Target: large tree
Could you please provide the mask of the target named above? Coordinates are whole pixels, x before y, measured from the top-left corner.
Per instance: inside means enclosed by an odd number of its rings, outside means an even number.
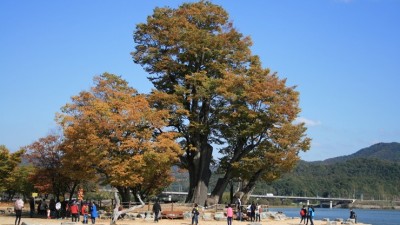
[[[269,149],[274,142],[267,144],[272,132],[282,126],[288,126],[298,114],[298,95],[294,88],[287,88],[284,81],[279,80],[276,75],[262,69],[258,57],[251,54],[251,41],[249,37],[245,37],[234,28],[228,17],[228,13],[221,7],[206,1],[186,3],[175,9],[167,8],[156,8],[146,23],[138,24],[134,34],[135,50],[132,54],[135,63],[139,63],[151,74],[149,78],[156,88],[155,94],[160,101],[157,106],[162,109],[169,109],[174,116],[170,121],[170,126],[181,133],[180,143],[185,152],[181,158],[181,165],[189,171],[190,183],[187,201],[203,204],[206,200],[211,172],[210,168],[213,158],[213,146],[230,145],[221,152],[228,157],[223,161],[227,164],[239,161],[251,152]],[[228,175],[213,195],[220,195],[231,175]],[[295,154],[303,148],[298,143]],[[230,172],[230,167],[225,165],[226,172]],[[230,125],[236,126],[229,132]],[[289,149],[281,147],[284,152]],[[298,137],[298,141],[306,141]],[[302,125],[298,128],[304,131]],[[296,146],[294,141],[290,146]]]
[[[169,116],[168,110],[155,110],[149,103],[146,96],[142,94],[138,94],[136,90],[128,86],[127,82],[120,77],[112,74],[105,73],[94,78],[94,87],[89,91],[83,91],[72,97],[72,102],[64,106],[59,117],[59,122],[64,129],[65,140],[63,148],[66,158],[83,168],[80,172],[86,176],[94,176],[98,174],[102,176],[105,183],[117,188],[124,202],[130,201],[130,191],[147,195],[155,194],[171,183],[170,168],[177,160],[181,150],[175,141],[176,133],[164,129]]]

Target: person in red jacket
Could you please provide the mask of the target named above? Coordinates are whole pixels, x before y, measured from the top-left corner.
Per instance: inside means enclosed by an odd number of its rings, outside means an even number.
[[[89,209],[87,203],[84,203],[81,209],[81,213],[83,216],[83,224],[88,224],[88,213]]]
[[[71,206],[70,205],[70,210],[72,217],[72,222],[76,222],[78,221],[78,217],[79,209],[77,204],[75,203],[77,202],[73,202]]]

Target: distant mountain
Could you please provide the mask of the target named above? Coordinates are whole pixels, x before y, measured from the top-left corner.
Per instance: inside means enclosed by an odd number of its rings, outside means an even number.
[[[321,163],[326,164],[333,164],[342,162],[358,158],[373,159],[377,159],[385,161],[394,162],[400,162],[400,143],[394,142],[390,143],[378,143],[366,148],[364,148],[351,155],[343,156],[327,159],[323,161],[321,161]]]

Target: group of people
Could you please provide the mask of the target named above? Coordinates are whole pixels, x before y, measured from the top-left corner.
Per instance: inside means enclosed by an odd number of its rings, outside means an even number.
[[[37,215],[48,218],[49,219],[53,218],[58,219],[63,219],[71,217],[73,222],[80,222],[80,215],[83,215],[83,224],[88,224],[89,214],[91,219],[92,224],[95,224],[98,214],[96,204],[93,202],[61,201],[56,202],[54,199],[51,199],[48,205],[45,199],[36,202],[32,197],[29,202],[30,208],[30,218],[34,217],[35,211],[35,204],[37,204]],[[21,220],[22,210],[24,206],[24,201],[20,198],[18,196],[16,202],[15,200],[14,209],[16,216],[15,225],[19,225]]]
[[[82,202],[80,205],[79,202],[74,201],[69,204],[67,208],[67,213],[69,209],[69,211],[71,215],[72,221],[73,222],[79,222],[80,220],[80,215],[82,215],[83,219],[82,223],[84,224],[88,224],[89,213],[90,214],[91,221],[94,225],[98,216],[97,208],[96,204],[92,203]]]
[[[311,225],[313,225],[313,219],[315,215],[315,210],[313,206],[311,205],[308,206],[308,209],[304,204],[302,208],[300,211],[301,220],[300,221],[300,225],[303,221],[303,224],[308,224],[308,221],[310,221]],[[355,212],[351,209],[350,210],[350,219],[354,219],[355,221],[356,224],[357,222],[357,217]]]
[[[313,219],[315,215],[315,211],[313,206],[311,205],[308,206],[308,209],[304,204],[302,208],[300,211],[301,220],[300,221],[300,225],[303,221],[303,224],[308,224],[309,220],[311,225],[315,225],[313,223]]]
[[[247,206],[246,210],[246,214],[247,218],[250,218],[250,221],[253,222],[261,222],[261,214],[263,210],[263,208],[258,203],[254,203],[254,201],[249,205]],[[243,207],[239,198],[238,198],[236,202],[237,216],[238,220],[242,221],[243,219]],[[229,209],[229,206],[228,207]]]

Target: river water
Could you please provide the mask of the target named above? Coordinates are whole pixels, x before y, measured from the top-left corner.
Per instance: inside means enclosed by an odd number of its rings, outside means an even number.
[[[353,209],[357,215],[357,222],[374,225],[400,225],[400,210],[386,210],[364,209]],[[329,218],[331,222],[337,218],[341,218],[345,220],[349,217],[350,213],[350,209],[339,209],[335,208],[331,209],[327,208],[315,208],[315,220],[321,220],[325,218]],[[286,216],[291,217],[300,217],[299,212],[301,208],[270,208],[270,211],[279,211],[283,212]]]

